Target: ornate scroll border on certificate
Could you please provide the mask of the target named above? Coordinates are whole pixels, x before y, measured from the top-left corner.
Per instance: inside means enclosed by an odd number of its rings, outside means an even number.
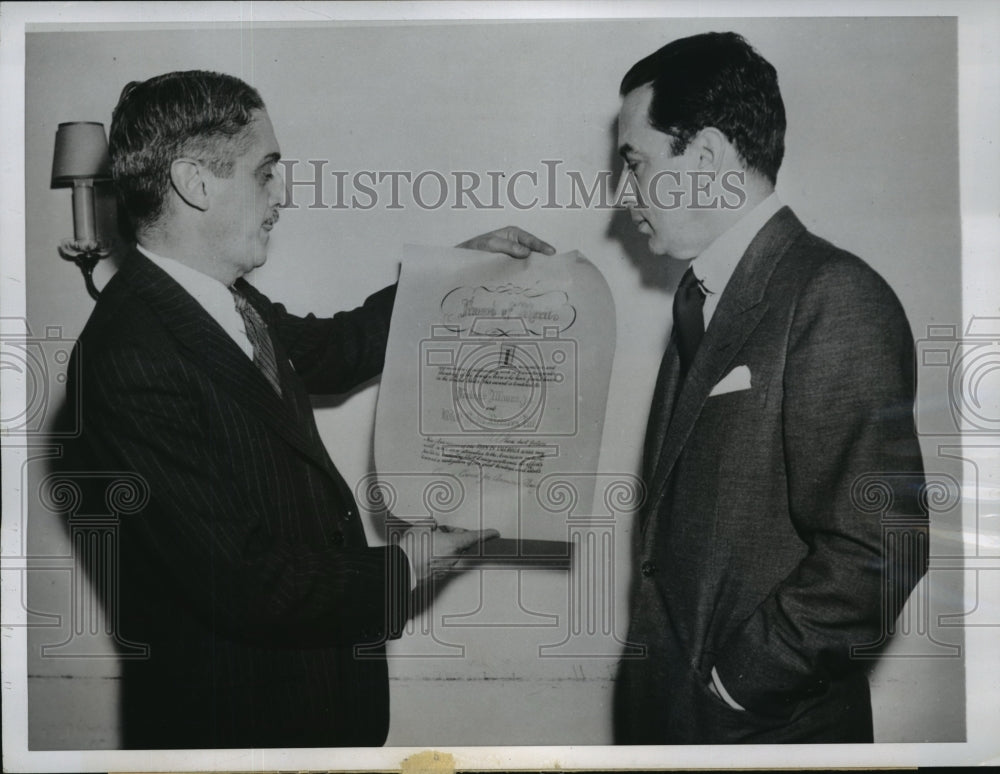
[[[380,493],[394,517],[431,518],[451,526],[498,529],[502,538],[519,541],[566,541],[571,518],[591,512],[616,337],[614,304],[601,271],[578,252],[520,260],[472,251],[406,245],[378,401],[375,434],[375,461]]]

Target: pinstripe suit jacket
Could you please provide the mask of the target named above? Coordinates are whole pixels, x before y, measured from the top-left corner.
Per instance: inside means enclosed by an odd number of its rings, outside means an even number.
[[[137,472],[149,484],[149,504],[120,525],[118,617],[124,638],[150,645],[149,659],[124,662],[122,712],[125,746],[132,748],[223,747],[366,746],[383,744],[388,728],[388,682],[382,642],[402,630],[409,591],[409,564],[399,548],[369,548],[352,494],[327,454],[316,428],[307,393],[343,392],[380,372],[395,289],[388,288],[370,297],[361,308],[326,319],[294,317],[241,280],[237,283],[270,325],[285,395],[280,399],[242,351],[190,295],[140,253],[133,251],[103,292],[74,350],[81,377],[67,389],[80,391],[82,430],[72,463],[89,470]]]
[[[649,496],[638,526],[629,640],[646,648],[645,657],[621,661],[616,698],[616,739],[622,743],[669,743],[871,741],[871,709],[865,670],[872,662],[855,656],[876,653],[926,564],[926,515],[918,495],[924,479],[913,419],[914,381],[913,340],[904,312],[888,285],[861,260],[810,234],[787,207],[777,212],[752,241],[724,292],[686,379],[680,384],[676,343],[670,341],[656,392],[646,442],[643,473]],[[751,388],[710,396],[714,385],[738,365],[751,372]],[[712,667],[744,712],[736,711],[708,690]],[[887,508],[872,507],[871,492],[891,491]]]

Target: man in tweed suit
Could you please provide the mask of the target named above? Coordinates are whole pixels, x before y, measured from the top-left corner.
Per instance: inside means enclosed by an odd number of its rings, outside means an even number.
[[[360,308],[325,319],[294,316],[259,293],[241,277],[263,263],[284,190],[275,169],[280,151],[262,99],[253,88],[231,76],[196,71],[172,73],[125,86],[110,129],[110,151],[117,190],[138,242],[104,290],[74,350],[81,381],[67,386],[81,395],[82,435],[72,457],[80,469],[135,471],[150,489],[147,507],[121,524],[119,614],[124,638],[150,645],[150,658],[123,663],[122,706],[124,745],[130,748],[218,748],[382,745],[388,730],[388,684],[383,642],[401,633],[412,585],[483,537],[485,533],[440,530],[434,534],[435,567],[429,557],[407,556],[398,546],[368,547],[352,492],[328,456],[317,431],[308,394],[344,392],[381,372],[394,294],[392,286],[370,296]],[[478,237],[465,245],[523,257],[532,250],[552,250],[517,228]]]
[[[643,657],[622,659],[616,689],[615,730],[618,743],[861,742],[874,738],[865,660],[855,658],[854,647],[879,644],[926,565],[925,513],[918,496],[924,479],[912,414],[915,387],[912,334],[902,308],[888,285],[866,263],[809,233],[773,191],[784,148],[785,115],[775,70],[737,34],[712,33],[675,41],[637,63],[623,79],[618,138],[634,187],[629,204],[631,217],[655,253],[690,263],[673,300],[674,326],[656,383],[644,449],[643,472],[648,497],[635,529],[635,558],[629,640],[646,648]],[[894,504],[885,519],[861,506],[863,488],[871,484],[892,490]],[[896,524],[900,545],[915,547],[911,556],[897,555],[883,535]]]

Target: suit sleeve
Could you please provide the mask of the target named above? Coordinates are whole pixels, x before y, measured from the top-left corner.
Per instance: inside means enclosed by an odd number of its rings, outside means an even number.
[[[337,394],[346,392],[382,372],[396,287],[391,285],[368,297],[361,306],[353,310],[340,312],[329,318],[320,318],[312,314],[302,317],[289,314],[282,304],[274,304],[246,283],[244,289],[272,327],[296,370],[311,394]]]
[[[926,557],[898,557],[884,530],[896,520],[909,535],[904,544],[921,544],[917,534],[926,529],[926,513],[918,495],[923,484],[922,461],[913,423],[915,381],[912,336],[904,313],[891,289],[868,267],[855,259],[830,261],[808,280],[796,307],[788,341],[784,380],[783,430],[790,519],[809,552],[724,645],[716,667],[723,683],[740,705],[780,716],[805,697],[823,692],[830,678],[863,665],[851,660],[851,647],[880,642],[925,568]],[[862,489],[867,483],[869,490],[887,493],[885,510],[871,508]]]
[[[209,417],[193,376],[175,356],[157,356],[133,342],[88,364],[82,404],[90,468],[134,471],[144,479],[152,496],[146,509],[121,526],[161,578],[210,626],[243,640],[266,645],[305,646],[374,642],[400,635],[408,613],[409,563],[399,547],[338,547],[291,540],[268,529],[262,502],[246,489],[246,478],[234,477],[230,460],[216,450],[225,446],[226,423]],[[234,416],[226,421],[248,421]]]

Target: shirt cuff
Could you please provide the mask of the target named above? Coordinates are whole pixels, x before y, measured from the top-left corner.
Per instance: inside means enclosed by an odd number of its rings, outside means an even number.
[[[746,709],[733,699],[724,686],[714,665],[711,671],[711,676],[713,684],[722,699],[732,708],[741,711]]]

